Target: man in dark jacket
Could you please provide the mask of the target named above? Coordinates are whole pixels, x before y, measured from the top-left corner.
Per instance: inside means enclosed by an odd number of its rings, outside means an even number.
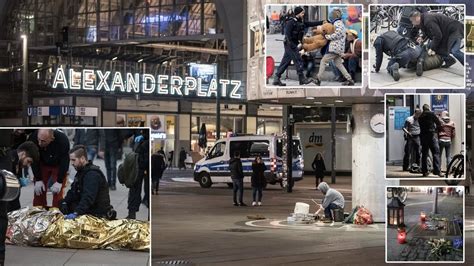
[[[433,157],[433,174],[438,175],[442,177],[440,169],[440,151],[437,136],[437,130],[441,125],[439,118],[430,110],[430,105],[424,104],[422,113],[418,119],[420,128],[420,137],[422,149],[422,172],[424,177],[428,177],[428,170],[427,166],[428,154],[430,150]]]
[[[229,160],[229,168],[233,185],[233,198],[234,206],[247,206],[243,201],[243,193],[244,187],[243,178],[244,180],[243,168],[242,163],[240,159],[240,152],[235,150],[234,157]],[[237,197],[237,192],[238,194],[238,200]]]
[[[7,129],[0,129],[0,170],[6,170],[15,173],[30,165],[35,161],[39,161],[39,154],[37,146],[31,142],[25,142],[25,144],[21,144],[15,151],[9,147],[12,145],[10,137],[12,131]],[[18,198],[11,202],[0,200],[0,265],[4,265],[5,255],[5,242],[8,223],[8,212],[11,208],[15,201],[17,201],[19,206],[19,198]]]
[[[308,84],[312,81],[306,78],[303,72],[304,71],[302,58],[299,52],[298,46],[301,42],[303,38],[305,32],[305,28],[308,27],[318,26],[323,24],[323,21],[311,22],[305,22],[304,19],[305,12],[303,8],[298,6],[294,10],[294,16],[289,19],[285,22],[285,28],[284,30],[285,34],[284,47],[285,51],[282,59],[273,80],[273,85],[278,86],[287,86],[280,81],[281,76],[291,63],[293,61],[294,65],[295,64],[299,79],[299,84],[304,85]]]
[[[150,157],[149,142],[149,130],[138,130],[133,136],[135,145],[134,150],[138,155],[138,177],[134,185],[130,188],[129,192],[128,201],[128,207],[129,213],[126,219],[136,219],[136,214],[139,210],[140,204],[143,203],[148,209],[149,205],[149,181],[150,177],[149,170],[149,161]],[[142,200],[141,193],[143,184],[145,184],[144,195]]]
[[[374,47],[376,51],[376,62],[374,66],[375,72],[379,72],[383,59],[383,53],[391,57],[387,65],[387,71],[393,78],[396,82],[400,79],[399,68],[406,68],[410,62],[416,63],[421,54],[422,48],[409,40],[410,39],[405,38],[400,35],[395,31],[387,31],[377,37],[374,42]]]
[[[104,137],[99,129],[81,128],[83,129],[79,128],[75,130],[74,143],[74,145],[83,145],[87,148],[87,152],[88,160],[93,162],[97,155],[99,151],[99,144],[102,139],[103,142],[104,138]]]
[[[161,180],[163,173],[166,168],[166,164],[165,159],[161,152],[159,150],[158,152],[152,155],[151,158],[151,164],[152,170],[151,168],[152,179],[153,183],[152,194],[158,194],[160,178]]]
[[[103,129],[99,136],[104,136],[105,140],[100,144],[104,146],[104,159],[107,173],[106,174],[108,183],[110,190],[116,190],[117,166],[117,161],[120,159],[119,156],[121,153],[123,138],[122,134],[120,129]]]
[[[66,215],[66,219],[74,219],[81,215],[87,214],[102,218],[115,219],[116,214],[111,206],[108,186],[105,177],[99,167],[92,164],[87,158],[86,146],[78,145],[72,148],[69,155],[71,164],[77,171],[74,181],[71,186],[71,188],[67,193],[66,197],[61,201],[60,210]]]
[[[422,30],[431,41],[428,46],[428,55],[433,55],[438,54],[442,56],[445,62],[445,63],[442,67],[448,68],[456,62],[450,55],[451,54],[464,66],[464,54],[461,50],[462,40],[464,37],[464,26],[461,22],[451,18],[443,14],[435,13],[420,13],[419,11],[415,11],[410,15],[410,19],[414,26]]]
[[[70,145],[69,140],[65,134],[60,130],[46,129],[39,129],[30,135],[30,140],[39,146],[40,154],[40,162],[34,162],[32,166],[35,183],[34,191],[35,193],[33,203],[34,206],[47,206],[46,195],[48,189],[50,189],[53,194],[53,198],[52,207],[59,207],[59,203],[63,197],[63,191],[67,181],[67,177],[69,166],[69,153]],[[49,184],[50,178],[53,183],[51,187]]]

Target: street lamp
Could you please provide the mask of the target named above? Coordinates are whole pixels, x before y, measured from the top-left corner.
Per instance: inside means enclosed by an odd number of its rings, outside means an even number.
[[[20,36],[23,41],[22,50],[23,67],[22,80],[22,124],[23,126],[27,126],[28,120],[28,68],[28,54],[27,39],[27,35],[24,34]]]
[[[388,225],[390,227],[396,227],[401,224],[404,224],[404,207],[405,205],[401,202],[399,198],[394,196],[393,190],[396,188],[392,188],[392,198],[391,202],[387,205],[387,207],[388,215],[387,213]]]

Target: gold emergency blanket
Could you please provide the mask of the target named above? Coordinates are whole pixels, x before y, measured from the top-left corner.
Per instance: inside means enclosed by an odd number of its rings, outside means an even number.
[[[16,211],[9,213],[9,228],[11,228],[11,243],[20,245],[43,246],[61,248],[88,249],[128,250],[145,251],[149,251],[150,247],[150,227],[149,222],[125,219],[111,221],[88,215],[82,215],[73,220],[65,220],[63,214],[58,210],[52,210],[48,211],[33,207],[26,207]]]

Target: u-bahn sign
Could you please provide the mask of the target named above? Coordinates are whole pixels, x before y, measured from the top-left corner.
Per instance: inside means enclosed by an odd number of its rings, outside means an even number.
[[[202,78],[161,75],[154,76],[150,74],[131,73],[127,73],[123,76],[121,72],[116,72],[86,69],[79,72],[72,69],[65,70],[60,66],[56,71],[52,87],[55,89],[60,88],[71,91],[85,91],[101,93],[103,92],[108,93],[118,92],[126,94],[160,95],[175,96],[201,97],[204,98],[216,97],[220,89],[220,97],[224,98],[239,99],[243,99],[242,92],[241,81],[237,80],[219,79],[211,79],[209,84],[203,84]]]

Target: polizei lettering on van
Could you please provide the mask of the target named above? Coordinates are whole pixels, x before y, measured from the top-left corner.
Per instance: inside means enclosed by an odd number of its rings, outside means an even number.
[[[206,98],[217,97],[219,89],[222,98],[242,99],[242,82],[238,80],[218,79],[212,79],[207,86],[203,86],[201,78],[160,75],[154,76],[150,74],[128,73],[105,71],[98,70],[84,69],[80,72],[75,71],[72,69],[65,70],[60,66],[56,71],[52,86],[53,89],[60,88],[67,90],[71,90],[112,93],[116,92],[132,94],[180,96],[194,96]]]

